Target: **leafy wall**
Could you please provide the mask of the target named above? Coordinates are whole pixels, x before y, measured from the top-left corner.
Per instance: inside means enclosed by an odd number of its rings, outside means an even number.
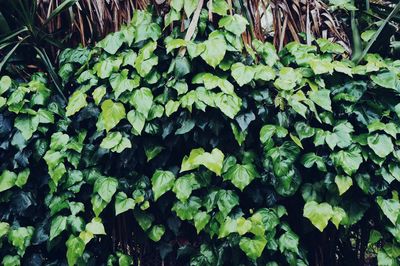
[[[248,22],[239,15],[227,15],[227,5],[211,9],[222,18],[208,23],[208,11],[203,10],[193,40],[185,40],[177,25],[170,33],[161,29],[169,27],[147,12],[136,12],[131,23],[118,32],[109,35],[95,47],[68,49],[61,53],[59,71],[65,93],[70,95],[67,104],[49,88],[44,75],[37,73],[28,84],[3,76],[0,83],[0,242],[0,256],[4,265],[35,264],[51,264],[88,265],[144,263],[139,254],[146,247],[157,251],[160,257],[174,265],[322,265],[336,261],[340,264],[378,261],[379,265],[398,265],[400,252],[400,203],[398,197],[400,176],[399,121],[400,63],[371,53],[360,66],[339,57],[344,48],[323,39],[316,40],[312,46],[290,43],[278,55],[272,44],[254,41],[251,47],[243,44],[241,36]],[[184,6],[186,12],[193,13],[195,9]]]

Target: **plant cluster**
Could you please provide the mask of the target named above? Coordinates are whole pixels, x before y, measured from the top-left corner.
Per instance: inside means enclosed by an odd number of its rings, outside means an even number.
[[[144,11],[135,11],[131,24],[108,36],[92,48],[67,49],[61,54],[59,72],[65,93],[69,95],[67,105],[47,87],[43,75],[35,75],[29,83],[19,83],[5,76],[0,81],[0,239],[2,263],[6,265],[25,263],[58,265],[66,262],[70,265],[128,265],[141,262],[134,254],[137,247],[149,245],[158,251],[162,260],[175,261],[174,265],[287,265],[330,264],[333,260],[342,265],[376,260],[381,265],[398,265],[400,255],[400,204],[398,195],[400,176],[399,121],[400,63],[370,53],[360,66],[339,57],[344,47],[319,38],[313,45],[290,43],[278,54],[272,44],[253,41],[251,46],[244,44],[241,35],[246,30],[247,20],[239,15],[229,15],[226,1],[213,1],[211,8],[196,11],[193,1],[173,1],[173,7],[163,22]],[[188,17],[199,11],[199,20],[193,38],[185,38],[175,22],[181,11]],[[213,23],[208,20],[209,12],[215,13]]]

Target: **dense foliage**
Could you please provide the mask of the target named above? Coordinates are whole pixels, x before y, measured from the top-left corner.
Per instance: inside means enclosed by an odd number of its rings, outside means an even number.
[[[183,9],[189,18],[195,10],[192,1],[173,1],[177,3],[163,22],[146,12],[135,12],[132,23],[118,32],[109,35],[94,48],[67,49],[61,54],[59,72],[66,95],[70,95],[67,104],[48,88],[43,74],[35,75],[28,84],[3,76],[0,83],[0,256],[4,265],[32,264],[127,265],[139,263],[133,253],[147,245],[158,250],[161,258],[175,265],[315,265],[337,263],[342,265],[376,260],[381,265],[397,265],[400,261],[400,204],[398,195],[400,176],[399,122],[400,62],[382,59],[379,55],[369,54],[360,66],[339,57],[344,48],[320,38],[310,46],[290,42],[278,56],[272,44],[254,41],[251,46],[244,45],[241,36],[248,22],[240,15],[229,15],[225,1],[213,1],[214,23],[208,21],[209,11],[203,9],[193,40],[185,40],[178,25],[171,24]]]

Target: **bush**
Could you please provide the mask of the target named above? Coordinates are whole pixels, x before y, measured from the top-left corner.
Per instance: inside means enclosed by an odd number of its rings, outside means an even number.
[[[18,265],[20,260],[26,263],[84,265],[145,263],[138,254],[145,247],[158,250],[162,260],[170,261],[172,265],[266,265],[346,264],[378,261],[380,265],[396,265],[399,261],[399,212],[400,152],[396,138],[399,131],[400,62],[382,59],[379,55],[368,54],[364,64],[355,66],[348,60],[337,60],[344,48],[319,38],[312,47],[292,42],[278,55],[271,44],[254,41],[251,46],[243,43],[241,36],[248,21],[239,15],[225,16],[213,23],[207,23],[207,12],[202,13],[194,41],[183,40],[178,25],[169,33],[162,33],[163,24],[146,12],[135,12],[132,23],[120,31],[109,35],[94,48],[67,49],[60,56],[59,74],[70,95],[67,105],[51,94],[42,75],[38,74],[26,85],[2,76],[0,86],[0,158],[1,256],[5,265]],[[221,15],[228,10],[213,9]]]

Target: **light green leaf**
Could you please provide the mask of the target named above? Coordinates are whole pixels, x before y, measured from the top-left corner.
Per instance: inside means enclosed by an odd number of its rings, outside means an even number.
[[[4,170],[0,176],[0,192],[2,192],[11,188],[14,186],[17,179],[17,175],[15,173],[8,170]]]
[[[166,105],[165,108],[165,113],[167,117],[172,116],[170,115],[177,111],[180,105],[180,102],[178,101],[169,100]]]
[[[39,117],[37,116],[23,115],[19,115],[15,120],[14,126],[21,131],[22,135],[25,139],[25,140],[29,140],[37,129],[39,124]]]
[[[222,93],[218,93],[215,98],[215,106],[219,108],[226,116],[232,119],[235,118],[236,114],[240,111],[242,105],[242,101],[241,98],[235,95],[226,94]]]
[[[192,170],[198,168],[201,164],[207,168],[215,173],[219,176],[221,175],[222,166],[224,158],[224,154],[218,149],[214,148],[211,153],[206,152],[201,148],[191,150],[189,157],[185,156],[183,159],[180,172]]]
[[[129,122],[132,126],[132,132],[136,135],[141,135],[141,133],[144,127],[145,123],[145,118],[143,114],[137,111],[133,110],[132,110],[127,114],[127,118]]]
[[[226,16],[219,20],[219,24],[218,22],[219,27],[223,27],[228,31],[229,31],[238,36],[240,36],[246,29],[246,25],[248,25],[248,23],[246,19],[242,16],[237,14],[233,15]]]
[[[332,112],[331,101],[329,94],[330,96],[330,91],[326,89],[320,89],[322,90],[314,91],[309,91],[308,96],[309,94],[310,99],[316,104],[326,110]]]
[[[101,107],[102,111],[101,115],[99,119],[100,120],[104,123],[104,128],[105,128],[107,132],[114,128],[122,119],[126,117],[125,108],[123,104],[122,103],[114,102],[109,99],[104,101]]]
[[[282,69],[281,67],[279,74],[279,78],[275,80],[274,84],[278,89],[285,90],[293,90],[298,83],[300,82],[302,77],[298,70],[288,67],[283,67]]]
[[[122,33],[120,32],[117,32],[109,34],[106,37],[97,44],[97,47],[103,48],[105,51],[111,54],[115,54],[122,45],[124,40],[124,37]]]
[[[165,229],[163,225],[154,225],[151,229],[149,233],[148,234],[149,238],[155,242],[158,242],[164,234],[165,233]]]
[[[224,180],[229,180],[238,188],[243,191],[244,188],[250,184],[252,180],[259,176],[253,164],[243,164],[245,165],[236,164],[228,169],[228,170],[223,176]]]
[[[66,243],[67,249],[67,255],[66,253],[68,264],[69,266],[76,265],[79,258],[81,258],[84,252],[85,246],[85,244],[83,240],[79,237],[74,237],[72,234]]]
[[[205,229],[204,228],[210,220],[211,218],[211,216],[205,212],[198,212],[194,217],[194,224],[196,228],[197,234],[199,234],[201,230]]]
[[[94,217],[91,221],[91,222],[86,225],[85,229],[86,231],[91,233],[94,235],[106,235],[106,234],[103,223],[102,222],[101,218],[97,217]]]
[[[251,66],[247,66],[241,63],[236,63],[231,66],[232,76],[238,84],[240,86],[242,86],[252,81],[254,77],[255,73],[255,69]]]
[[[252,226],[252,222],[249,220],[247,220],[243,217],[241,217],[236,220],[237,226],[237,231],[241,236],[245,234],[251,230]]]
[[[108,132],[106,137],[104,138],[100,144],[100,147],[106,149],[111,149],[118,145],[121,142],[122,138],[122,134],[119,132]]]
[[[191,196],[186,202],[177,201],[172,208],[172,210],[176,212],[177,216],[182,220],[190,220],[194,219],[194,217],[199,211],[200,206],[201,208],[201,202],[200,198]]]
[[[198,1],[200,0],[185,0],[184,3],[184,10],[187,17],[189,18],[195,10],[198,4]]]
[[[343,175],[337,175],[335,178],[335,182],[337,186],[339,191],[339,195],[341,195],[343,194],[352,186],[353,182],[351,177]]]
[[[62,233],[67,227],[67,217],[65,216],[59,216],[61,215],[57,216],[53,219],[52,220],[50,230],[50,241]]]
[[[336,167],[341,167],[344,171],[347,174],[351,176],[352,174],[356,173],[356,172],[363,161],[363,159],[360,153],[360,150],[356,149],[353,149],[348,151],[342,150],[336,153],[332,153],[331,156]]]
[[[332,207],[332,206],[327,203],[322,203],[318,204],[318,203],[314,201],[310,201],[306,203],[304,207],[303,216],[309,219],[313,225],[317,228],[322,232],[327,225],[329,220],[330,220],[334,213]]]
[[[205,48],[205,49],[201,54],[201,56],[206,63],[214,68],[222,61],[225,55],[227,47],[225,40],[222,36],[221,37],[217,37],[211,38],[211,36],[208,40],[204,42]]]
[[[136,111],[137,111],[144,115],[146,119],[153,103],[153,96],[152,91],[148,88],[143,87],[138,90],[135,90],[130,100],[130,103],[135,107]]]
[[[173,50],[181,47],[185,47],[187,43],[184,39],[175,39],[169,38],[171,39],[166,39],[165,42],[167,53],[167,54],[171,52]]]
[[[128,198],[126,194],[123,192],[118,192],[115,198],[115,215],[118,215],[129,210],[130,209],[134,209],[135,205],[135,203],[134,199],[130,198]]]
[[[178,178],[175,182],[173,189],[172,189],[178,199],[182,201],[186,201],[190,196],[192,192],[193,188],[197,183],[193,174],[189,174]]]
[[[129,71],[126,68],[119,73],[115,73],[111,75],[110,80],[111,87],[113,88],[114,93],[116,100],[123,93],[127,91],[131,91],[135,88],[137,88],[140,84],[140,79],[137,75],[136,77],[138,78],[133,79],[129,79],[128,76]]]
[[[394,147],[391,139],[389,136],[381,134],[375,134],[373,135],[372,135],[367,138],[368,144],[368,145],[375,153],[377,155],[382,158],[386,158],[388,155],[394,151]]]
[[[168,171],[156,170],[151,179],[153,192],[155,201],[161,196],[168,191],[171,190],[174,185],[175,177],[175,176],[172,172]]]
[[[260,65],[258,65],[254,67],[255,73],[254,78],[255,80],[259,80],[268,81],[273,80],[276,78],[276,74],[274,69],[272,67],[268,66]]]
[[[247,237],[242,237],[240,241],[239,245],[241,249],[250,259],[255,260],[261,256],[264,249],[267,243],[267,240],[262,236],[257,236],[252,239],[251,239]]]
[[[391,221],[393,225],[397,225],[397,221],[400,214],[400,204],[398,200],[392,199],[384,199],[380,196],[378,196],[376,200],[381,209],[386,217]]]
[[[97,179],[94,185],[94,192],[97,192],[104,201],[108,203],[110,202],[117,189],[118,185],[118,183],[117,179],[109,177],[106,178],[104,177]]]
[[[2,78],[1,76],[0,83],[0,95],[1,95],[5,92],[11,87],[12,81],[10,77],[8,76],[3,76]]]

